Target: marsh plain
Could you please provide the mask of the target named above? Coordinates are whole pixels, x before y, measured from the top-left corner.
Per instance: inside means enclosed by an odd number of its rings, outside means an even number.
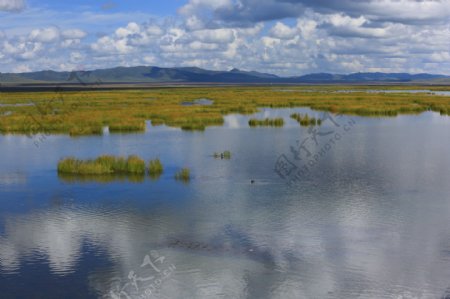
[[[160,279],[154,298],[392,298],[407,295],[438,299],[447,294],[450,280],[450,184],[450,109],[450,97],[431,93],[450,90],[446,87],[396,86],[280,86],[238,87],[152,89],[148,90],[2,93],[0,101],[0,286],[5,297],[86,298],[113,298],[122,292],[136,299],[151,287],[149,281],[140,281],[139,289],[130,284],[130,277],[154,277]],[[103,155],[126,157],[136,155],[157,172],[157,176],[70,176],[58,174],[58,162],[67,157],[89,160]],[[298,168],[308,164],[308,170],[291,181],[277,172],[277,162],[282,156]],[[283,119],[283,127],[248,126],[251,119]],[[320,126],[301,125],[293,116],[304,115],[321,120]],[[156,268],[169,274],[163,277],[147,263],[150,257]],[[184,169],[189,169],[189,180],[179,180]],[[231,153],[222,160],[219,153]],[[416,94],[407,90],[425,90]]]

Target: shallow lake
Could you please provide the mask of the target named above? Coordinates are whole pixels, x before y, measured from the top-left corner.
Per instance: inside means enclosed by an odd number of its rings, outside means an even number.
[[[321,117],[321,113],[303,109],[263,109],[257,117],[284,117],[284,128],[248,128],[249,116],[227,115],[224,126],[207,128],[205,132],[185,132],[173,128],[149,126],[145,134],[106,134],[102,136],[71,138],[67,136],[0,136],[0,298],[323,298],[441,298],[450,293],[450,118],[433,112],[392,118],[372,118],[333,116],[314,130],[300,126],[288,116],[295,111]],[[148,160],[159,156],[166,170],[160,179],[103,181],[69,179],[57,176],[56,167],[61,157],[93,158],[102,154],[128,155],[136,154]],[[275,171],[280,156],[299,166],[316,157],[307,171],[289,183]],[[172,176],[180,167],[190,167],[193,177],[188,184],[175,181]],[[231,150],[231,160],[214,159],[213,153]],[[307,150],[298,145],[308,141]],[[296,159],[295,152],[303,155]]]

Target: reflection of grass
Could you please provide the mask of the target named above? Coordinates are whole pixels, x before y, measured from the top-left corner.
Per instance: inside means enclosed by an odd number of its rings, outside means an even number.
[[[280,127],[284,126],[284,122],[283,118],[275,118],[273,119],[267,118],[262,120],[256,119],[250,119],[249,122],[248,121],[250,127],[263,126],[269,126]]]
[[[184,168],[180,170],[175,174],[175,179],[178,180],[186,182],[190,181],[190,170],[188,168]]]
[[[81,160],[71,157],[60,160],[58,164],[58,173],[70,174],[89,175],[118,174],[145,174],[145,162],[140,158],[136,156],[129,156],[128,158],[109,156],[104,155],[92,160]]]
[[[145,120],[151,120],[153,125],[164,125],[191,130],[203,130],[209,126],[224,124],[223,116],[232,113],[248,114],[254,113],[261,107],[281,108],[306,107],[317,110],[365,116],[395,116],[399,114],[412,114],[432,110],[447,116],[450,112],[450,97],[426,94],[388,93],[366,93],[364,89],[373,89],[373,87],[355,86],[288,87],[296,92],[283,92],[273,87],[221,87],[131,90],[68,92],[57,93],[53,92],[26,92],[2,93],[2,103],[9,106],[0,108],[0,115],[8,111],[8,117],[0,117],[0,133],[18,133],[22,134],[45,133],[63,133],[75,136],[101,134],[103,126],[109,126],[111,132],[141,132],[145,130]],[[213,105],[203,106],[181,106],[182,102],[206,97],[214,101]],[[449,90],[449,87],[387,86],[380,86],[379,89],[420,89]],[[337,90],[354,90],[359,92],[345,93],[336,93]],[[14,106],[14,104],[31,102],[35,105]],[[306,89],[313,89],[317,92],[300,92]]]
[[[309,115],[307,114],[293,113],[295,114],[291,114],[290,117],[295,120],[302,126],[310,126],[321,125],[322,121],[321,119],[317,119],[313,117],[309,117]]]
[[[58,178],[65,182],[70,183],[110,183],[118,181],[121,182],[128,181],[134,183],[141,183],[145,181],[145,174],[112,174],[90,175],[69,174],[65,173],[58,173]]]
[[[151,178],[156,179],[160,177],[164,170],[163,166],[159,159],[153,159],[155,160],[150,160],[148,166],[148,172]]]
[[[205,126],[201,124],[185,124],[187,125],[182,125],[181,128],[184,131],[203,131],[205,130]]]

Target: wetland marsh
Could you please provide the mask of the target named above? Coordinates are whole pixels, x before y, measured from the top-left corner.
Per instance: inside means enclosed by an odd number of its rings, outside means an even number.
[[[141,280],[137,289],[130,284],[130,278],[152,276],[160,280],[153,298],[388,298],[407,297],[442,298],[450,288],[450,155],[450,97],[418,93],[366,93],[375,87],[289,87],[297,92],[281,92],[278,87],[199,88],[51,93],[1,93],[0,108],[0,123],[0,287],[4,298],[111,298],[123,291],[132,298],[140,298],[151,285]],[[284,155],[297,166],[314,158],[333,136],[335,141],[307,173],[291,184],[276,173],[275,167],[278,156]],[[283,127],[249,127],[251,120],[283,119]],[[194,104],[197,98],[214,101],[207,105],[184,105],[186,101]],[[360,92],[338,93],[334,91],[359,88]],[[163,277],[149,265],[149,258],[158,270],[168,274]],[[203,127],[203,130],[182,130],[183,126]],[[86,171],[100,174],[87,176],[76,175]],[[299,161],[293,154],[292,148],[300,151]],[[350,130],[343,129],[350,120],[354,125]],[[61,168],[77,171],[58,171],[58,162]],[[332,120],[323,116],[329,112]]]
[[[290,93],[275,87],[221,87],[199,88],[166,88],[146,90],[84,91],[63,92],[3,93],[0,102],[0,133],[36,134],[37,133],[81,135],[101,135],[104,127],[108,127],[111,133],[141,132],[145,131],[145,121],[150,121],[155,125],[164,125],[181,128],[187,131],[203,131],[206,127],[222,125],[224,121],[224,116],[235,113],[246,114],[256,113],[261,107],[278,108],[308,107],[314,110],[365,116],[395,116],[401,114],[415,114],[427,111],[434,111],[444,115],[450,114],[450,101],[448,96],[439,96],[425,92],[408,93],[405,87],[380,87],[381,93],[373,92],[374,87],[346,86],[324,87],[289,87]],[[409,90],[418,90],[417,86]],[[349,90],[353,92],[338,92]],[[442,92],[443,87],[438,87]]]

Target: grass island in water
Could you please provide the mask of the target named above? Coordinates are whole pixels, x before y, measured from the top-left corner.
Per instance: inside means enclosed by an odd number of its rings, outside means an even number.
[[[70,174],[89,175],[116,174],[145,174],[146,168],[145,161],[137,156],[132,155],[127,158],[104,155],[95,159],[89,160],[81,160],[71,157],[60,160],[58,164],[58,173]]]
[[[144,160],[135,155],[131,155],[126,158],[107,155],[102,155],[95,159],[91,159],[83,160],[72,157],[65,158],[60,160],[57,167],[58,175],[68,181],[92,180],[92,179],[104,182],[112,181],[117,178],[130,176],[134,181],[138,182],[142,181],[146,173],[153,179],[158,179],[164,171],[164,167],[159,158],[150,160],[147,168]],[[174,175],[176,180],[187,182],[191,179],[189,168],[183,168]],[[82,176],[90,176],[89,178]]]

